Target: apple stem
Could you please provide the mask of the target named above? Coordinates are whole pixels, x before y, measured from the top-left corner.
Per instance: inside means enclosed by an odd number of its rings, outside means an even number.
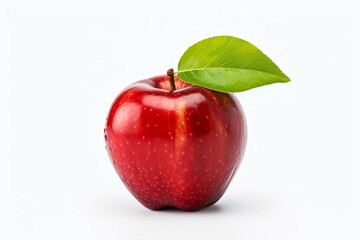
[[[171,91],[175,91],[176,89],[174,79],[174,71],[171,67],[167,72],[168,79],[170,83],[171,89]]]

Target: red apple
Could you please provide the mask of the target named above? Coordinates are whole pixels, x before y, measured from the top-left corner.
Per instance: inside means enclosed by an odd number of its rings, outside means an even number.
[[[172,91],[168,76],[159,76],[134,83],[120,93],[113,103],[107,118],[105,130],[106,147],[113,164],[123,183],[139,202],[149,209],[158,209],[173,207],[185,210],[197,210],[213,204],[219,200],[224,193],[235,173],[244,154],[247,135],[245,118],[241,105],[233,94],[219,92],[182,82],[175,75],[175,82],[176,90]]]

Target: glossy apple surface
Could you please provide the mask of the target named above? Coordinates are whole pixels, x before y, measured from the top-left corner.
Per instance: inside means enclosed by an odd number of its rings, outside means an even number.
[[[219,200],[224,193],[235,173],[244,154],[247,136],[245,117],[240,104],[233,94],[217,92],[182,82],[175,76],[176,91],[170,91],[170,86],[167,76],[159,76],[134,83],[120,93],[113,103],[107,118],[105,130],[106,148],[114,167],[123,182],[136,199],[146,207],[150,209],[160,209],[170,207],[174,207],[184,210],[197,210],[213,204]]]

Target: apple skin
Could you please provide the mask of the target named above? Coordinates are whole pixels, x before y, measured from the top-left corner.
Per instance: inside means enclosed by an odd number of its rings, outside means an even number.
[[[170,91],[170,84],[167,76],[159,76],[136,82],[120,93],[112,104],[106,123],[105,131],[106,148],[115,169],[127,188],[142,205],[153,210],[174,207],[182,210],[193,211],[216,203],[224,193],[235,173],[244,154],[247,138],[246,120],[241,106],[234,95],[210,90],[202,87],[191,85],[181,81],[175,76],[176,91]]]

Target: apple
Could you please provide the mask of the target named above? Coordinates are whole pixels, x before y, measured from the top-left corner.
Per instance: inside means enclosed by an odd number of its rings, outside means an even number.
[[[153,210],[171,207],[189,211],[197,210],[215,203],[221,198],[237,170],[244,154],[247,137],[246,121],[241,105],[233,94],[220,92],[183,82],[169,70],[168,75],[154,77],[133,83],[118,95],[112,105],[106,122],[105,131],[106,148],[114,167],[124,184],[137,200],[146,207]]]

